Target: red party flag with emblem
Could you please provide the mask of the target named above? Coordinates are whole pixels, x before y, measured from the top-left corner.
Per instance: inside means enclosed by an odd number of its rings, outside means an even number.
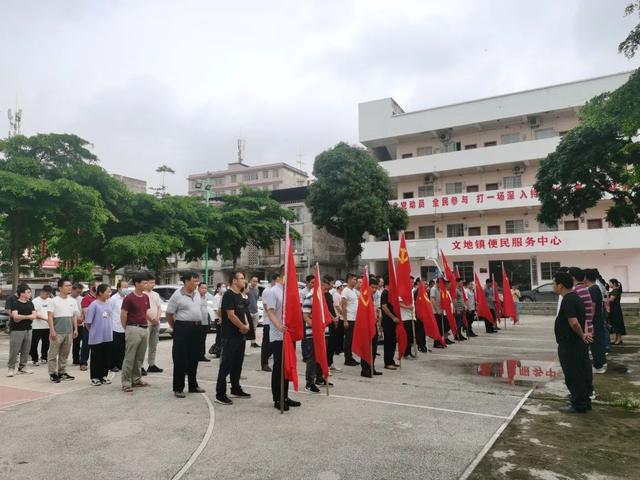
[[[446,257],[443,251],[441,249],[440,251],[444,268],[445,275],[447,280],[453,283],[455,283],[454,275],[453,272],[450,267]]]
[[[421,279],[418,284],[417,296],[416,298],[415,305],[416,317],[423,322],[426,335],[441,343],[442,345],[446,345],[439,332],[435,316],[433,310],[431,302],[425,288],[424,282]]]
[[[283,301],[283,322],[287,328],[283,340],[283,352],[284,374],[285,378],[293,382],[294,389],[298,392],[298,384],[297,363],[295,346],[295,342],[301,340],[304,335],[304,331],[297,279],[296,267],[293,252],[293,242],[291,236],[288,235],[286,239],[287,251],[287,258],[285,266],[285,281]]]
[[[501,302],[499,294],[498,285],[493,275],[492,276],[492,285],[494,297],[496,316],[496,322],[497,320],[498,322],[502,315],[502,309]]]
[[[449,291],[446,290],[444,282],[440,277],[439,282],[441,308],[445,311],[449,325],[450,329],[455,337],[457,337],[457,326],[455,318],[452,307],[452,299]]]
[[[411,275],[411,266],[405,239],[404,232],[400,232],[400,242],[398,258],[397,277],[397,291],[398,295],[401,299],[403,304],[409,307],[413,305],[413,301]]]
[[[355,321],[352,346],[352,351],[371,366],[372,364],[372,340],[376,333],[376,319],[373,299],[369,285],[368,270],[365,266],[362,281],[362,285],[359,296]]]
[[[320,279],[319,265],[316,262],[315,271],[315,276],[312,307],[312,327],[314,351],[315,360],[321,367],[323,377],[326,381],[329,375],[329,370],[326,350],[325,331],[327,324],[327,311],[326,300]]]
[[[397,290],[397,285],[395,265],[391,250],[391,244],[389,239],[388,244],[388,267],[389,283],[387,287],[388,293],[388,302],[391,306],[394,314],[397,318],[401,319],[400,305]],[[399,358],[399,363],[400,363],[408,344],[408,337],[402,321],[400,321],[395,325],[396,341],[398,346]]]
[[[503,264],[502,269],[502,278],[503,300],[502,304],[503,308],[503,314],[508,317],[512,318],[514,324],[518,322],[518,317],[515,303],[512,296],[511,292],[511,288],[507,273]]]
[[[476,312],[479,318],[483,318],[495,325],[496,322],[489,307],[484,291],[477,274],[474,274],[475,278],[475,290],[476,308]]]

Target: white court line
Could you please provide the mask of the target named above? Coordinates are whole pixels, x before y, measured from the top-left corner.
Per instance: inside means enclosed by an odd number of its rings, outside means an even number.
[[[472,461],[459,478],[459,480],[465,480],[469,477],[503,432],[529,397],[533,391],[531,388],[523,397],[513,410],[509,416],[493,435],[486,444],[473,461]]]
[[[455,413],[467,415],[492,418],[506,419],[509,417],[483,413],[449,409],[422,405],[386,401],[366,398],[339,395],[331,394],[330,397],[351,400],[382,404],[406,407],[438,411],[449,413]],[[256,386],[250,385],[243,385],[244,387],[258,389],[271,390],[271,387]],[[299,394],[300,393],[307,394],[307,392],[295,392]]]
[[[199,445],[184,465],[172,478],[172,480],[180,480],[195,462],[207,445],[213,433],[213,429],[215,424],[215,414],[212,402],[210,400],[207,395],[203,393],[202,395],[205,399],[207,403],[209,412],[209,423],[207,429],[203,438]]]

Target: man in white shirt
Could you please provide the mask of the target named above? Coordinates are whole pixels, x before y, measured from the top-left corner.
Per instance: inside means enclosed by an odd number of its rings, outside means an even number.
[[[141,372],[143,376],[148,372],[153,373],[162,373],[164,370],[156,365],[156,357],[157,347],[159,340],[159,332],[161,312],[161,299],[158,293],[153,290],[156,284],[155,278],[150,273],[146,288],[144,293],[149,297],[150,308],[148,314],[148,367],[146,371],[142,367]]]
[[[49,338],[48,309],[52,290],[51,285],[45,285],[41,290],[39,296],[33,300],[34,307],[38,318],[32,322],[32,339],[30,351],[30,355],[34,366],[47,363],[48,350],[50,345]],[[40,358],[38,354],[38,345],[41,342]]]
[[[265,372],[273,372],[268,362],[270,357],[273,354],[270,342],[270,331],[271,325],[269,317],[270,316],[263,312],[263,335],[261,346],[261,370]],[[263,291],[261,296],[263,303],[263,311],[266,312],[265,301],[268,295],[269,290],[277,283],[280,281],[280,274],[278,273],[271,274],[270,283]]]
[[[77,322],[80,315],[80,311],[76,299],[70,296],[72,284],[69,280],[63,278],[58,281],[59,294],[49,303],[48,321],[50,333],[50,347],[48,353],[48,371],[50,376],[50,380],[54,383],[60,383],[61,380],[74,380],[75,378],[66,372],[67,360],[72,347],[73,339],[78,336],[78,326]]]
[[[112,296],[108,302],[111,307],[111,314],[113,334],[112,359],[111,364],[111,372],[115,373],[121,371],[125,352],[125,331],[121,322],[121,310],[123,299],[127,295],[128,281],[122,280],[117,283],[117,293]]]
[[[345,333],[344,348],[345,362],[345,366],[357,366],[360,364],[353,358],[352,351],[352,345],[359,294],[355,289],[358,280],[355,274],[347,274],[346,279],[347,286],[343,289],[341,300],[341,310],[343,314],[343,325]]]

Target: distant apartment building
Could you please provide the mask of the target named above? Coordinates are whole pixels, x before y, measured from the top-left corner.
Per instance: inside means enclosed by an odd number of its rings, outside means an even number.
[[[627,290],[640,291],[640,227],[612,228],[606,221],[606,210],[612,203],[605,198],[579,218],[564,217],[555,225],[542,225],[536,218],[540,205],[533,185],[541,160],[554,151],[565,133],[579,124],[578,110],[592,97],[617,88],[628,80],[628,72],[407,113],[391,98],[359,104],[359,138],[389,174],[395,186],[396,198],[392,201],[407,211],[410,220],[406,233],[414,273],[424,278],[432,278],[435,272],[434,260],[442,249],[465,278],[472,279],[475,271],[483,279],[498,271],[502,262],[521,289],[547,284],[560,266],[597,267],[605,278],[618,278]],[[363,258],[378,274],[386,269],[387,246],[382,238],[363,243]]]
[[[212,196],[218,196],[226,194],[239,194],[243,186],[261,190],[276,190],[286,188],[297,187],[306,185],[308,180],[308,174],[303,171],[285,163],[278,163],[254,166],[250,166],[242,162],[228,163],[228,169],[197,174],[188,176],[188,191],[190,195],[201,195],[203,186],[209,184]]]
[[[143,180],[133,178],[121,175],[116,174],[112,174],[113,177],[122,182],[129,191],[133,193],[147,193],[147,182]]]

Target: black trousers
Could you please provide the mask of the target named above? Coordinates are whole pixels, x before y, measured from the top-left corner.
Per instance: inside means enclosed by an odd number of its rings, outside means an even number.
[[[78,333],[77,337],[73,340],[72,353],[73,363],[76,364],[86,365],[88,363],[90,351],[88,341],[88,332],[82,324],[78,328]]]
[[[570,341],[558,344],[558,355],[565,379],[565,383],[571,394],[571,402],[576,409],[581,410],[586,410],[591,403],[589,398],[592,389],[589,385],[591,374],[591,363],[588,356],[587,346],[583,343],[578,341]]]
[[[413,344],[414,338],[412,320],[403,320],[404,327],[407,334],[407,346],[404,355],[405,357],[411,355],[412,351]]]
[[[336,328],[334,340],[334,354],[339,355],[343,353],[344,349],[344,330],[343,321],[344,320],[340,319]]]
[[[241,391],[240,378],[244,359],[246,340],[244,336],[233,336],[226,338],[221,338],[221,357],[216,386],[216,396],[222,396],[226,395],[226,378],[230,375],[231,383],[231,393]]]
[[[494,327],[493,323],[486,319],[484,319],[484,321],[486,332],[490,332],[495,330],[495,325]],[[496,318],[496,313],[495,309],[490,309],[494,319]],[[496,322],[497,324],[497,319]]]
[[[446,319],[444,314],[438,313],[433,314],[435,315],[437,325],[440,335],[443,339],[446,339],[446,334],[448,330],[448,328],[445,324],[447,320]]]
[[[353,336],[355,325],[355,321],[348,321],[348,328],[345,332],[344,339],[344,354],[345,362],[354,360],[352,353],[352,346]]]
[[[263,336],[261,346],[261,366],[263,367],[268,366],[268,362],[269,358],[272,354],[272,351],[269,336],[270,329],[270,325],[265,323],[263,326]]]
[[[383,350],[384,352],[384,365],[392,365],[395,363],[394,358],[396,347],[396,335],[395,331],[396,325],[391,319],[387,317],[382,317],[382,326],[384,338]]]
[[[467,322],[468,326],[467,329],[467,333],[473,333],[473,328],[472,330],[473,322],[475,319],[475,311],[471,311],[467,310],[466,313]]]
[[[202,359],[207,357],[205,357],[206,349],[206,341],[209,328],[209,326],[200,324],[200,338],[199,355],[198,359]]]
[[[95,345],[90,345],[91,357],[90,366],[90,379],[101,379],[106,378],[108,374],[113,342],[105,342]]]
[[[590,349],[593,357],[593,368],[601,368],[606,363],[606,359],[604,345],[604,323],[601,315],[595,315],[593,321],[594,332],[593,341],[590,345]]]
[[[272,372],[271,383],[272,397],[274,402],[280,401],[281,376],[282,368],[283,345],[283,341],[275,341],[271,343],[271,349],[273,353],[274,361]],[[284,399],[288,398],[288,390],[289,382],[285,377],[284,382]]]
[[[122,369],[122,364],[124,359],[125,351],[125,333],[113,332],[113,342],[111,350],[111,358],[110,365],[111,369],[115,368]]]
[[[202,325],[198,322],[176,321],[173,332],[172,358],[174,363],[173,378],[173,392],[183,392],[185,384],[185,374],[188,378],[188,386],[189,390],[193,390],[198,387],[197,377],[197,372],[198,362],[201,357],[202,333]]]
[[[418,348],[423,349],[427,348],[426,335],[423,322],[417,319],[416,320],[416,326],[415,324],[416,332],[416,341]]]
[[[332,322],[329,326],[329,335],[326,339],[326,343],[327,361],[328,366],[332,366],[334,361],[335,339],[335,332],[337,327]]]
[[[39,360],[38,353],[38,343],[41,342],[40,358],[43,360],[47,360],[48,351],[50,344],[49,337],[50,331],[47,327],[47,329],[32,329],[32,338],[30,351],[30,355],[33,362],[37,362]]]
[[[367,374],[372,374],[375,369],[375,360],[377,355],[378,337],[377,332],[372,341],[372,366],[370,366],[368,362],[364,360],[361,360],[361,369],[362,373]],[[373,365],[373,371],[372,367]]]

